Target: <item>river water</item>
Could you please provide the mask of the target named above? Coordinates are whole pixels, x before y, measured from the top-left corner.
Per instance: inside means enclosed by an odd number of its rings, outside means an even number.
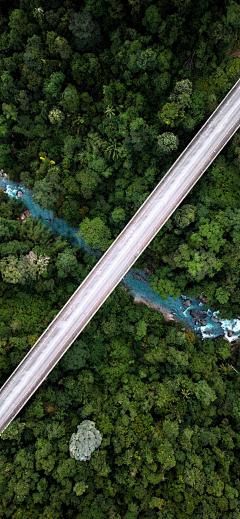
[[[154,307],[164,314],[166,318],[180,321],[182,323],[201,339],[223,336],[230,342],[237,340],[240,333],[240,319],[234,319],[228,320],[219,319],[219,322],[213,322],[212,319],[218,320],[218,310],[213,308],[205,310],[201,301],[194,298],[187,298],[183,295],[179,298],[174,299],[169,296],[165,302],[151,288],[149,284],[149,277],[145,271],[134,271],[130,270],[125,276],[121,282],[124,289],[128,289],[133,297],[136,303],[144,302],[150,307]],[[24,187],[23,183],[17,183],[9,180],[1,169],[0,172],[0,188],[4,188],[10,198],[18,198],[20,195],[23,202],[31,214],[34,219],[40,216],[46,227],[50,228],[54,234],[64,236],[70,239],[73,246],[80,244],[85,251],[93,254],[94,252],[86,246],[83,239],[77,236],[79,230],[68,225],[63,218],[54,218],[52,210],[42,210],[34,201],[34,193]],[[200,318],[196,319],[196,314],[190,315],[192,311],[198,312]],[[22,192],[17,194],[18,190]]]

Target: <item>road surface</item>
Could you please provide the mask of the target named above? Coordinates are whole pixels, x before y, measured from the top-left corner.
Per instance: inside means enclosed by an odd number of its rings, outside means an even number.
[[[97,264],[55,318],[5,383],[0,392],[0,434],[6,428],[37,389],[107,298],[150,242],[176,209],[235,132],[240,127],[240,79],[234,86],[157,186]]]

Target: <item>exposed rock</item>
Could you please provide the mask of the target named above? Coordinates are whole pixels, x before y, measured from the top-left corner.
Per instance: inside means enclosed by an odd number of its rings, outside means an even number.
[[[228,337],[231,337],[233,334],[232,330],[231,332],[229,329],[227,333]]]
[[[189,307],[190,307],[192,303],[191,302],[188,298],[187,300],[183,300],[182,303],[184,306]]]
[[[201,326],[206,326],[207,325],[207,321],[203,319],[201,319],[200,322]]]
[[[206,311],[203,311],[199,309],[191,309],[190,311],[190,315],[195,319],[201,320],[206,318],[208,314],[207,313]]]
[[[23,191],[22,190],[18,190],[16,194],[17,197],[20,198],[22,197],[23,193]]]
[[[145,303],[148,308],[154,308],[162,313],[163,316],[166,322],[173,320],[177,322],[182,322],[174,315],[169,311],[163,307],[150,302],[151,301],[146,300],[140,296],[136,296],[134,300],[134,303],[137,304],[143,303],[144,305]]]
[[[144,277],[136,273],[131,273],[133,278],[134,278],[146,284],[147,284],[147,282],[144,278]]]
[[[27,216],[31,214],[32,213],[28,210],[23,211],[20,215],[20,220],[24,221],[27,217]]]
[[[144,268],[144,271],[147,276],[148,276],[152,275],[155,269],[155,268],[152,264],[148,264],[147,267]]]
[[[204,304],[207,304],[207,300],[203,297],[202,292],[199,296],[199,298],[198,298],[200,301],[201,302]]]
[[[195,325],[198,325],[199,323],[199,321],[197,319],[195,322]]]
[[[180,322],[172,313],[162,309],[163,310],[160,310],[163,315],[164,318],[166,322],[170,322],[168,321],[173,320],[179,322]]]
[[[213,322],[219,322],[219,319],[213,316],[211,316],[210,320]]]

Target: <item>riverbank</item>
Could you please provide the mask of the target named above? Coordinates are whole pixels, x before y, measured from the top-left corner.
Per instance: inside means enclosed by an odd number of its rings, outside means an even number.
[[[133,297],[135,304],[144,303],[150,308],[154,308],[161,312],[167,322],[172,320],[182,323],[201,339],[223,337],[236,346],[240,340],[240,319],[223,320],[218,318],[219,311],[212,309],[204,310],[203,305],[208,304],[201,293],[198,298],[188,298],[183,295],[179,298],[174,299],[169,296],[164,302],[151,288],[149,282],[150,273],[145,268],[144,271],[129,271],[122,281],[122,286],[128,290]],[[46,227],[50,228],[53,233],[64,236],[70,240],[73,246],[80,245],[87,252],[93,254],[93,250],[87,247],[83,239],[77,235],[80,230],[69,226],[63,218],[54,218],[53,212],[49,210],[42,210],[34,201],[34,193],[24,187],[23,183],[17,183],[9,180],[3,170],[0,170],[0,188],[4,188],[9,197],[21,198],[26,207],[21,219],[25,219],[30,213],[33,218],[40,216]]]

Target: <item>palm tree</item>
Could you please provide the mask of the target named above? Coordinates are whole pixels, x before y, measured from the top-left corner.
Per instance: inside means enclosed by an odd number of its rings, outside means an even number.
[[[105,109],[105,113],[108,117],[112,118],[110,117],[115,116],[115,109],[113,107],[107,106],[106,111]]]
[[[114,159],[116,155],[118,159],[118,153],[120,150],[121,149],[117,147],[117,144],[115,140],[111,140],[111,144],[108,146],[104,152],[104,153],[108,153],[111,158],[111,154],[113,159]]]
[[[37,17],[41,20],[43,16],[44,12],[44,11],[40,6],[39,8],[35,8],[33,11],[33,12],[34,17],[38,18]]]

